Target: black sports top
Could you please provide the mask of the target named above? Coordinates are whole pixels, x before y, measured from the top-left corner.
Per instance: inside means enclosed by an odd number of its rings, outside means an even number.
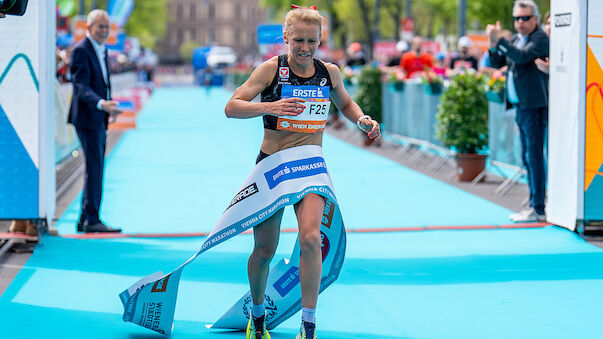
[[[291,72],[288,64],[287,55],[280,55],[278,58],[278,69],[270,85],[261,92],[261,102],[272,102],[291,97],[302,98],[307,102],[303,104],[307,107],[299,116],[293,117],[280,117],[269,115],[263,115],[264,128],[272,130],[280,130],[305,133],[316,133],[324,130],[329,110],[330,104],[329,94],[332,87],[332,83],[326,66],[319,60],[313,59],[315,67],[315,73],[312,77],[306,78],[300,77]]]

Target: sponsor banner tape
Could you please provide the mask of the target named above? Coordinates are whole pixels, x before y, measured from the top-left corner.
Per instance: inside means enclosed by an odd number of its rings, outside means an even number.
[[[323,263],[320,288],[321,292],[338,278],[344,258],[346,241],[344,225],[320,146],[307,145],[287,149],[271,155],[259,162],[228,206],[217,224],[196,253],[171,273],[156,272],[139,280],[119,295],[124,307],[123,321],[134,323],[167,336],[172,333],[177,294],[182,270],[198,256],[213,247],[259,224],[285,206],[295,204],[308,194],[316,194],[327,198],[321,224],[321,230]],[[265,302],[267,312],[266,321],[267,328],[272,329],[301,309],[301,291],[299,281],[299,263],[301,254],[298,241],[296,241],[290,259],[283,259],[270,270],[267,283]],[[249,290],[211,327],[245,330],[248,321],[251,298]]]

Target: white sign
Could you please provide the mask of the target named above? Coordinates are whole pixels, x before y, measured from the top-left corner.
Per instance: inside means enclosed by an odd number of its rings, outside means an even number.
[[[56,26],[54,1],[29,1],[25,15],[21,16],[8,16],[0,20],[0,98],[0,145],[9,145],[0,149],[0,155],[3,159],[0,163],[0,219],[35,219],[42,218],[50,221],[54,215],[55,199],[54,142],[54,99],[55,56],[54,47]]]

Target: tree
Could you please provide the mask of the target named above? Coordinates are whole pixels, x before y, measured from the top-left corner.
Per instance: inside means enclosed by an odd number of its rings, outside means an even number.
[[[468,1],[468,21],[469,23],[473,22],[475,25],[474,29],[484,30],[486,24],[494,23],[498,20],[500,21],[503,28],[506,29],[513,30],[512,9],[513,11],[514,0],[504,0],[490,1]],[[535,0],[543,19],[545,14],[550,10],[550,0]]]
[[[373,27],[378,26],[382,39],[399,40],[400,21],[401,17],[413,17],[415,21],[415,34],[430,37],[440,34],[449,35],[457,33],[458,0],[425,0],[412,2],[412,13],[404,13],[403,8],[407,0],[381,0],[380,17],[380,22],[374,22],[375,0],[301,0],[296,3],[302,6],[317,5],[319,10],[327,12],[330,16],[332,33],[336,48],[344,48],[354,40],[372,46],[372,38],[371,34]],[[467,14],[468,30],[485,30],[485,25],[499,20],[504,28],[513,30],[512,11],[514,0],[469,0]],[[275,20],[281,21],[291,4],[291,0],[262,0],[262,5],[273,10]],[[543,17],[550,8],[550,0],[535,0]]]
[[[142,46],[150,48],[154,48],[157,41],[160,40],[165,32],[168,18],[167,0],[154,0],[152,1],[136,1],[134,10],[124,29],[129,36],[136,37],[139,39]]]
[[[137,37],[143,47],[153,48],[158,40],[160,40],[165,32],[168,17],[167,4],[168,0],[148,0],[144,1],[136,1],[134,9],[124,29],[128,36]],[[96,5],[96,8],[107,10],[108,0],[78,0],[76,4],[76,9],[73,14],[82,13],[86,15],[93,9],[93,5]]]
[[[187,41],[180,46],[179,53],[181,58],[185,64],[190,64],[192,60],[192,56],[194,49],[199,46],[198,45],[195,41]]]

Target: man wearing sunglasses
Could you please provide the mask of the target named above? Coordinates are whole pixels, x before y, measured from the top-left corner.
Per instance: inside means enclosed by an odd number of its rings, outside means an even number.
[[[535,60],[548,57],[549,51],[549,38],[539,27],[540,14],[537,6],[532,0],[517,0],[514,5],[513,12],[514,26],[517,32],[510,41],[502,37],[500,23],[487,25],[486,32],[490,40],[490,60],[493,67],[499,68],[507,64],[509,71],[507,85],[507,108],[516,107],[516,122],[519,128],[523,163],[527,171],[530,194],[530,208],[509,217],[515,222],[538,221],[545,221],[545,196],[546,176],[543,151],[548,117],[548,100],[547,77],[536,67]]]

